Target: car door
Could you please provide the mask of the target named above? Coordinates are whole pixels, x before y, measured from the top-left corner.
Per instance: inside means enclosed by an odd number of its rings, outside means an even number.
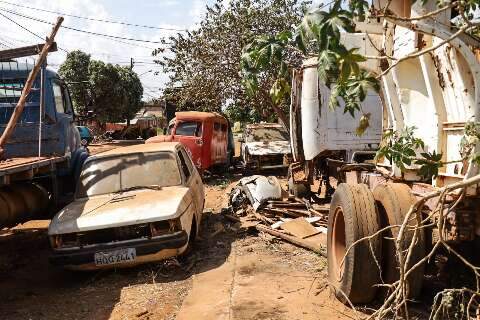
[[[179,159],[180,163],[180,168],[184,177],[184,185],[189,189],[189,193],[192,209],[182,215],[182,224],[185,228],[186,231],[191,230],[191,224],[193,221],[194,214],[196,217],[196,212],[198,211],[196,198],[194,192],[194,185],[192,172],[188,166],[185,155],[182,151],[183,148],[178,148],[177,151],[177,155]]]
[[[184,148],[181,148],[181,153],[185,159],[187,165],[192,175],[192,192],[194,195],[197,207],[197,213],[200,214],[203,212],[204,202],[204,189],[202,179],[191,158]]]

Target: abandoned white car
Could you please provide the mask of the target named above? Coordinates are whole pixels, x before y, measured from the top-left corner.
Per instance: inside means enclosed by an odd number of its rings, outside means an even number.
[[[242,138],[240,140],[241,144],[241,157],[245,168],[250,169],[254,168],[259,169],[267,169],[288,167],[291,159],[291,149],[289,139],[289,134],[285,128],[280,124],[272,123],[261,123],[257,124],[250,124],[246,125]]]
[[[144,144],[120,148],[96,155],[87,159],[83,167],[76,190],[75,200],[55,215],[50,224],[48,232],[53,252],[50,260],[52,264],[64,266],[68,268],[85,270],[101,268],[129,266],[147,262],[160,260],[184,253],[192,243],[198,233],[204,204],[204,187],[200,176],[183,146],[178,143],[166,143]]]

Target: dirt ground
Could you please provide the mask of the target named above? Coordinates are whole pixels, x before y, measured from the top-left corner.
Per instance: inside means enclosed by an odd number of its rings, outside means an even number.
[[[228,202],[228,193],[240,176],[208,180],[206,184],[206,208],[199,238],[192,253],[187,257],[133,268],[83,273],[66,271],[48,264],[49,247],[45,231],[14,232],[7,230],[0,231],[0,319],[211,319],[350,319],[354,317],[353,312],[334,299],[327,286],[326,275],[326,258],[296,247],[265,234],[258,234],[253,227],[254,222],[250,221],[234,224],[218,213]]]

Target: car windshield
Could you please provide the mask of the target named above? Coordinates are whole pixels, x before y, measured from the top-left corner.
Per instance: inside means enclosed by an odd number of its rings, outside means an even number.
[[[170,152],[158,152],[154,153],[144,153],[121,155],[105,158],[101,158],[86,162],[81,174],[77,190],[76,197],[79,198],[144,188],[150,188],[158,189],[162,187],[180,185],[182,182],[175,155]]]
[[[246,142],[253,142],[274,141],[288,141],[289,139],[288,132],[284,128],[278,127],[264,127],[262,128],[248,128],[246,132]]]

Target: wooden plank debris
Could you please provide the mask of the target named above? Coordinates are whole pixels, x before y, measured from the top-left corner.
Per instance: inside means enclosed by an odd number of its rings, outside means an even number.
[[[0,62],[9,61],[12,59],[24,57],[33,56],[38,54],[42,51],[45,43],[35,45],[17,48],[2,50],[0,52]],[[57,46],[56,42],[52,42],[51,46],[47,49],[49,53],[57,51]]]
[[[312,241],[309,241],[292,236],[287,234],[270,228],[260,224],[259,223],[256,227],[257,230],[268,233],[274,236],[278,237],[287,241],[293,244],[313,251],[326,257],[326,254],[322,247],[320,242],[316,243]]]
[[[285,222],[279,227],[284,230],[293,235],[302,239],[312,236],[319,233],[319,231],[313,226],[304,218],[298,218],[293,220]]]

